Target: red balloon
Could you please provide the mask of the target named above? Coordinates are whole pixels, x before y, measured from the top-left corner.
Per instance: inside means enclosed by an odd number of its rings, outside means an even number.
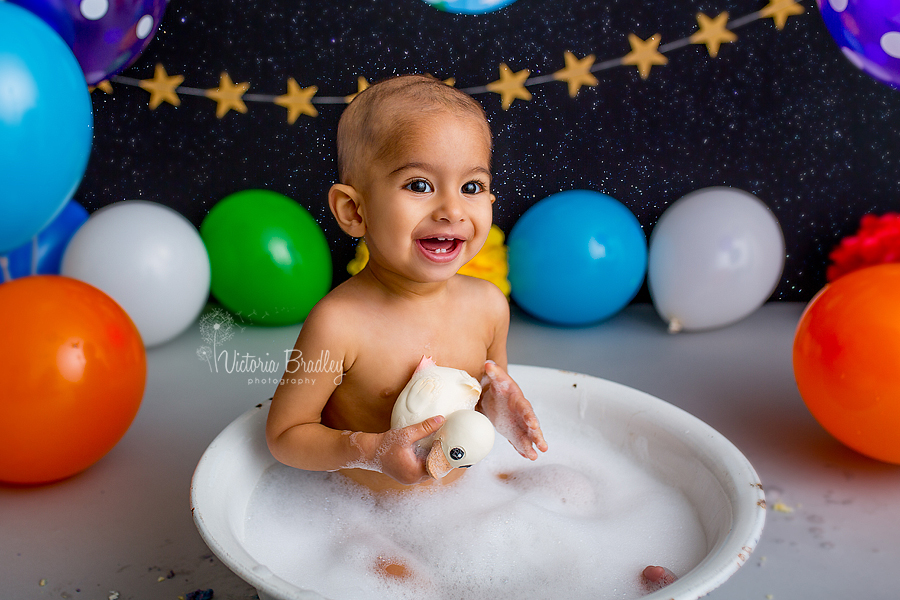
[[[0,346],[0,481],[19,484],[45,483],[69,477],[89,467],[109,452],[127,430],[138,411],[146,382],[146,354],[138,331],[124,310],[103,292],[83,282],[61,276],[46,275],[22,278],[0,285],[0,307],[2,339]]]
[[[849,447],[878,460],[900,464],[900,264],[885,264],[862,269],[841,277],[826,287],[810,302],[800,320],[795,336],[793,351],[794,372],[800,393],[812,414],[826,430]]]

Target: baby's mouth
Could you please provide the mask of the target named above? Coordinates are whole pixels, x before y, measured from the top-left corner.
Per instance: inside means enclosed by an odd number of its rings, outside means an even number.
[[[437,262],[448,262],[454,260],[461,250],[463,239],[437,236],[417,239],[417,244],[424,254],[430,259]]]
[[[437,254],[443,254],[452,253],[458,246],[461,240],[454,238],[435,237],[433,238],[423,238],[418,241],[424,250]]]

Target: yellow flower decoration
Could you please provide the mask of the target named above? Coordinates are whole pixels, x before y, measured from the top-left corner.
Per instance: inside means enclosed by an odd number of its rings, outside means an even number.
[[[460,274],[481,278],[494,283],[508,298],[510,294],[510,284],[507,277],[509,271],[507,249],[504,243],[505,235],[499,227],[493,224],[482,250],[459,270]],[[369,253],[364,240],[360,240],[356,248],[356,257],[348,263],[347,270],[352,276],[362,271],[369,259]]]
[[[508,298],[510,294],[510,284],[508,280],[509,269],[507,248],[504,243],[505,235],[499,227],[492,225],[485,243],[481,250],[467,263],[459,270],[460,274],[481,278],[494,283]]]
[[[367,246],[364,240],[361,238],[356,248],[355,258],[350,261],[347,266],[347,270],[350,275],[354,276],[360,272],[364,268],[367,263],[369,258],[369,254]]]

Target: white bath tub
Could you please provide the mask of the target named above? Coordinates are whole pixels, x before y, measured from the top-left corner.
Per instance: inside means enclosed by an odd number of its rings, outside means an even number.
[[[672,585],[645,597],[649,600],[691,600],[704,596],[727,580],[748,558],[758,542],[766,516],[763,488],[752,466],[734,445],[699,419],[653,396],[612,382],[580,374],[535,367],[512,365],[509,370],[539,414],[552,411],[594,424],[596,431],[663,481],[681,490],[695,508],[706,537],[706,556]],[[276,462],[267,449],[263,433],[269,403],[264,403],[240,416],[220,433],[201,458],[192,480],[191,499],[193,516],[201,536],[216,556],[240,577],[258,589],[261,600],[323,599],[320,595],[283,580],[253,558],[244,547],[245,514],[251,494],[265,471]]]

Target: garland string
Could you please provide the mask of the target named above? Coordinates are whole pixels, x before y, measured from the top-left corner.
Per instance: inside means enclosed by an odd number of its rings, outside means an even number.
[[[532,96],[528,88],[555,82],[567,83],[571,97],[575,97],[584,86],[591,87],[600,84],[594,74],[611,68],[630,65],[637,68],[642,79],[647,79],[653,67],[667,65],[668,59],[664,54],[695,44],[705,44],[710,57],[716,58],[721,45],[737,40],[735,30],[762,19],[771,18],[778,30],[783,30],[789,17],[805,14],[805,8],[796,0],[768,0],[768,4],[760,10],[729,21],[729,13],[723,12],[714,18],[697,12],[698,29],[690,36],[660,45],[661,35],[656,34],[645,40],[632,33],[627,35],[631,51],[623,56],[597,62],[593,54],[580,58],[568,51],[564,53],[565,67],[553,73],[531,77],[528,68],[515,72],[505,63],[499,64],[499,79],[488,84],[460,89],[471,95],[499,93],[502,108],[507,111],[516,100],[529,101]],[[288,110],[287,120],[291,125],[302,115],[313,117],[319,116],[315,105],[347,104],[370,84],[362,75],[357,78],[357,92],[343,96],[317,96],[318,86],[300,87],[292,77],[288,79],[287,93],[282,95],[247,93],[249,82],[234,83],[226,71],[221,73],[219,87],[206,89],[181,85],[184,78],[179,75],[169,76],[163,65],[157,63],[153,79],[116,76],[95,86],[110,95],[113,91],[110,82],[143,89],[150,93],[149,108],[153,111],[163,103],[180,106],[180,95],[211,98],[217,105],[217,117],[222,118],[231,110],[242,113],[248,110],[245,102],[277,104]],[[447,79],[445,83],[455,85],[455,79]]]

